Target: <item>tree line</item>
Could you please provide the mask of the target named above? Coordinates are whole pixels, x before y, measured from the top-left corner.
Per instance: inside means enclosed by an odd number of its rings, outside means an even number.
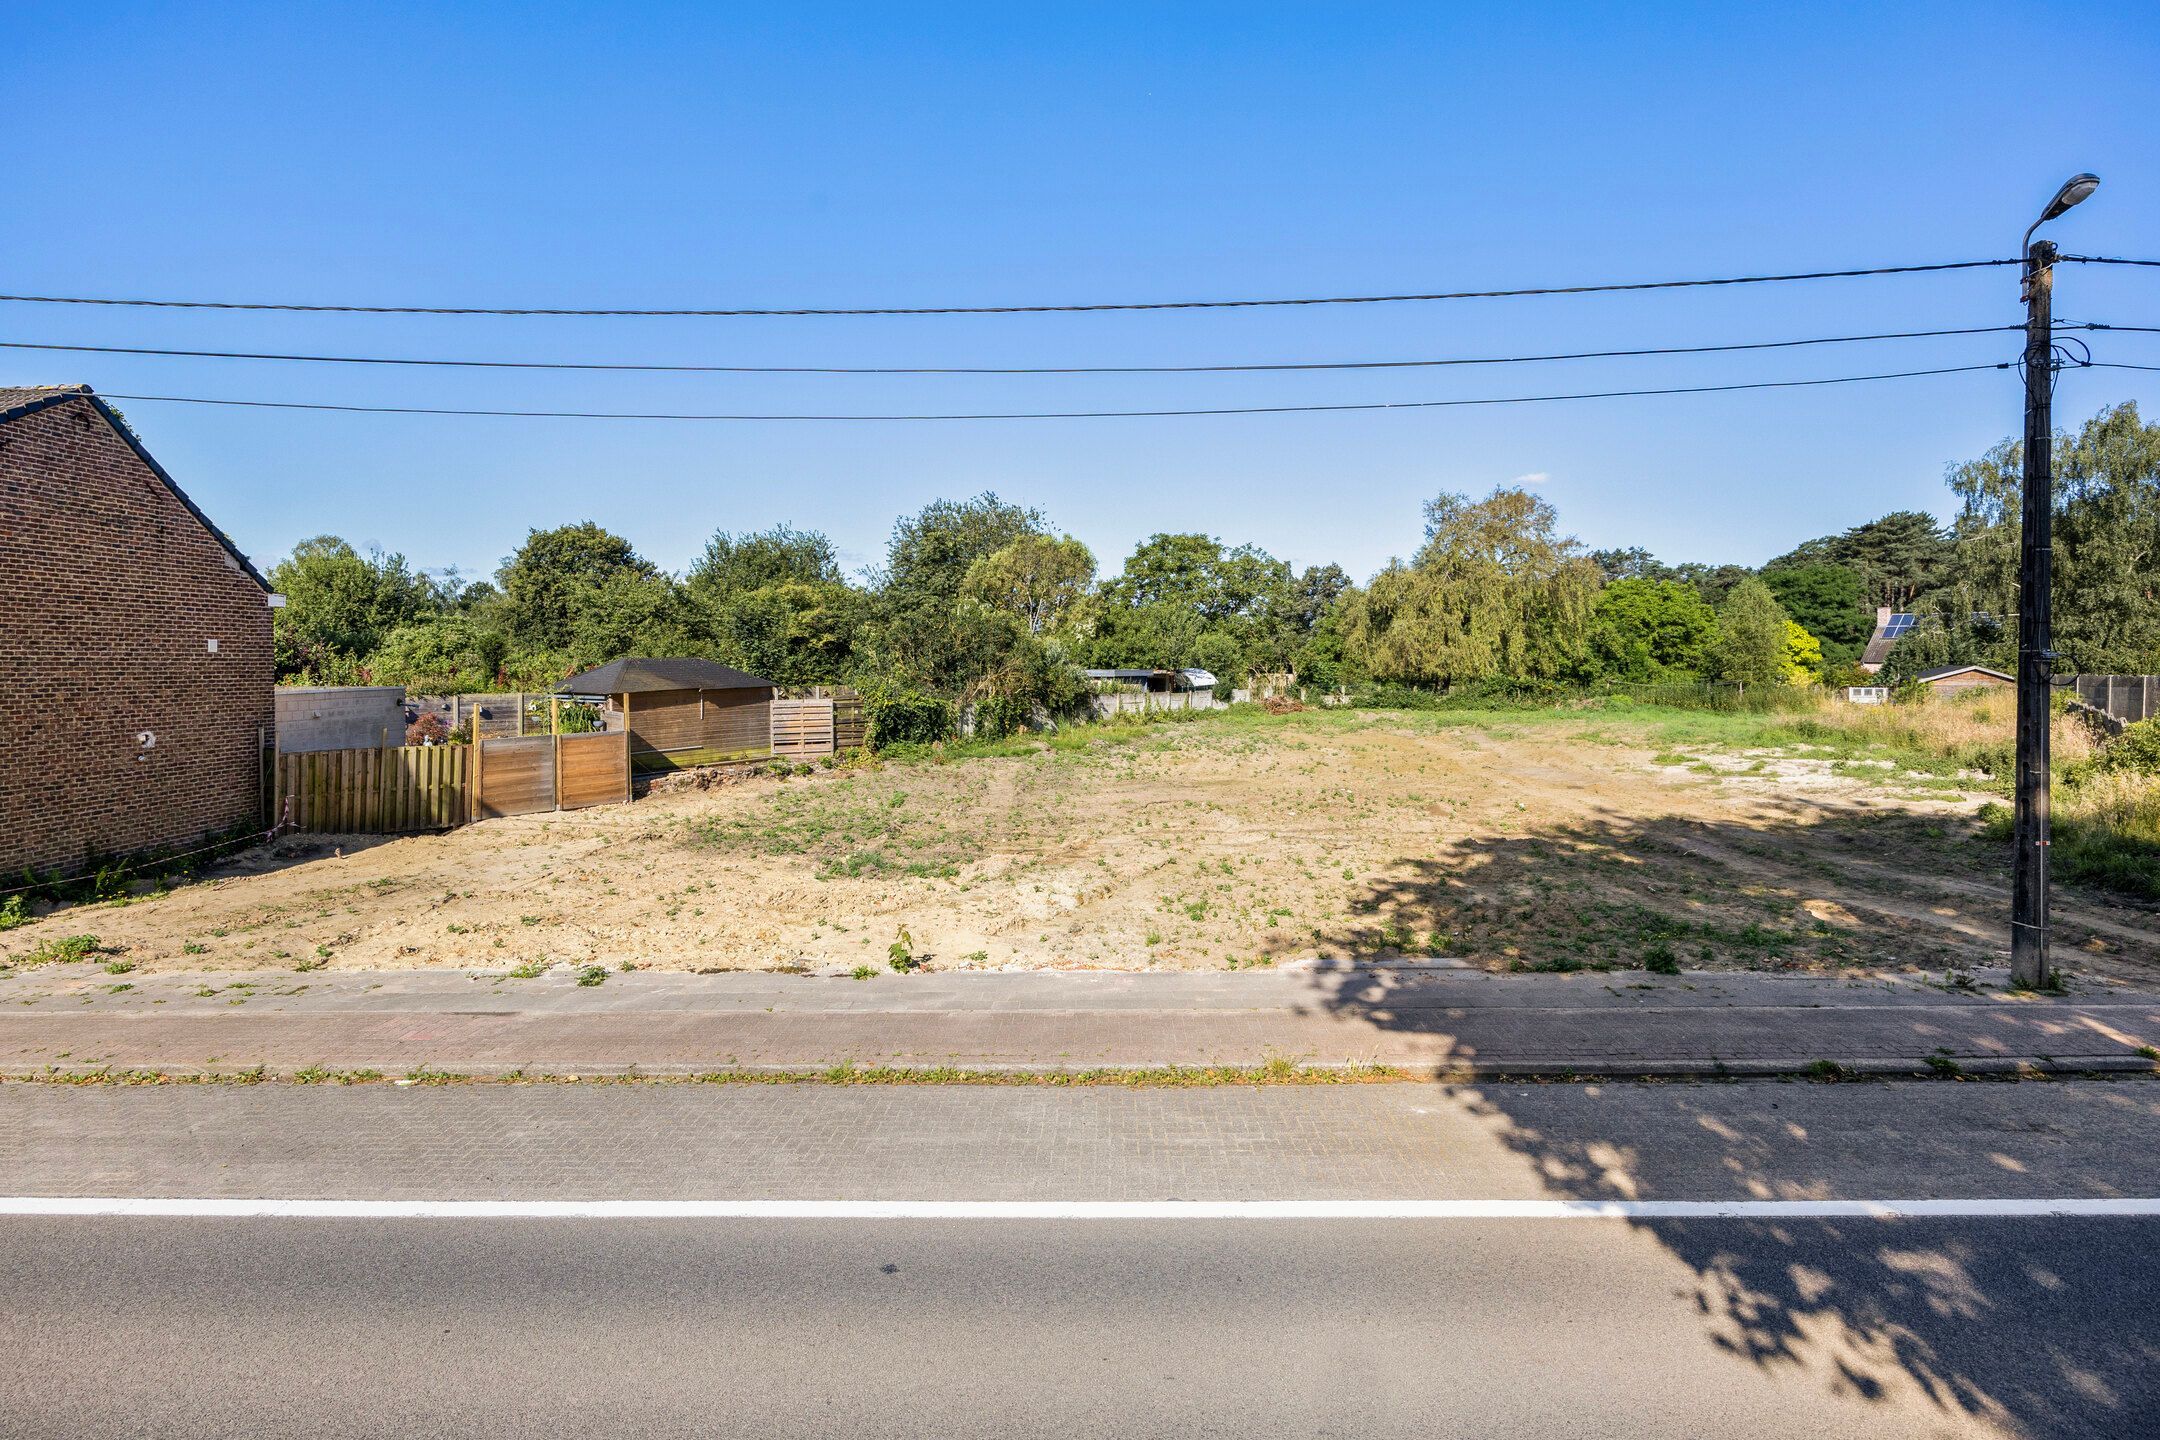
[[[1760,567],[1663,564],[1642,549],[1590,550],[1563,531],[1553,506],[1523,489],[1503,487],[1480,499],[1445,493],[1426,503],[1421,543],[1360,586],[1335,564],[1297,568],[1259,548],[1200,534],[1153,534],[1105,578],[1090,550],[1036,510],[989,495],[938,501],[896,523],[881,565],[850,578],[825,535],[782,525],[760,533],[716,533],[687,573],[673,576],[591,521],[534,531],[488,580],[422,573],[397,554],[363,553],[334,536],[303,541],[268,576],[288,604],[276,613],[278,674],[286,682],[401,684],[419,694],[547,688],[581,669],[626,655],[699,655],[787,684],[848,683],[882,696],[917,694],[974,705],[995,724],[1080,700],[1082,667],[1204,668],[1229,685],[1255,673],[1294,672],[1306,683],[1441,686],[1485,681],[1851,683],[1880,605],[1922,617],[1885,666],[1892,681],[1947,662],[2009,665],[2013,658],[2020,448],[2011,441],[1948,473],[1960,510],[1947,528],[1920,512],[1901,512],[1800,545]],[[2160,432],[2128,404],[2104,410],[2058,444],[2055,619],[2060,671],[2160,673]]]

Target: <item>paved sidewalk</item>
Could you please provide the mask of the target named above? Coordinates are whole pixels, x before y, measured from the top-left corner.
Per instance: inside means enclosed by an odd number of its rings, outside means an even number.
[[[188,1073],[370,1069],[397,1076],[423,1067],[471,1075],[685,1075],[727,1069],[790,1071],[851,1065],[1049,1071],[1170,1066],[1251,1066],[1282,1058],[1312,1065],[1383,1064],[1422,1074],[1790,1074],[1823,1060],[1868,1073],[1920,1073],[1951,1061],[1964,1070],[2151,1071],[2160,1037],[2160,994],[2093,986],[2063,998],[2007,994],[1998,971],[1967,990],[1913,976],[1850,978],[1726,973],[1499,975],[1459,968],[1364,966],[1198,974],[1063,973],[843,976],[612,974],[601,987],[579,987],[562,970],[531,980],[456,972],[164,975],[119,981],[86,964],[21,974],[0,983],[0,1076],[109,1067]]]

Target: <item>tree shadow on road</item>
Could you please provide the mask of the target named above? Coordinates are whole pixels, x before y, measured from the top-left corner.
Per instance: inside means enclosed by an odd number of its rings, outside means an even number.
[[[1943,970],[2002,962],[2002,905],[1916,878],[1901,890],[1872,867],[1921,869],[1941,843],[1913,822],[1845,817],[1809,824],[1634,821],[1607,814],[1564,828],[1463,841],[1432,857],[1406,859],[1369,878],[1312,982],[1318,1009],[1381,1031],[1427,1037],[1436,1063],[1473,1058],[1458,1034],[1460,1018],[1418,996],[1419,973],[1363,963],[1376,955],[1432,953],[1469,957],[1491,970],[1613,970],[1611,975],[1554,976],[1556,987],[1696,984],[1639,973],[1643,964],[1860,973],[1879,965]],[[2152,1239],[2136,1221],[2016,1219],[1632,1222],[1690,1270],[1693,1291],[1683,1296],[1716,1349],[1758,1371],[1806,1378],[1863,1405],[1931,1407],[1949,1434],[1989,1426],[2029,1435],[2160,1435],[2160,1327],[2152,1319]],[[1485,1084],[1453,1092],[1534,1170],[1550,1197],[1570,1199],[1925,1199],[1925,1194],[1839,1189],[1839,1166],[1792,1117],[1792,1097],[1852,1098],[1843,1113],[1912,1129],[1910,1096],[1962,1093],[1940,1081],[1837,1087],[1766,1081],[1749,1121],[1686,1100],[1687,1084],[1669,1087],[1693,1163],[1672,1165],[1666,1144],[1631,1145],[1599,1106],[1538,1104],[1538,1086]],[[2014,1174],[2003,1156],[1976,1152],[1933,1192],[1948,1196],[2060,1197],[2074,1180],[2038,1164]],[[2136,1097],[2147,1129],[2160,1130],[2160,1108],[2132,1083],[2052,1091],[2049,1121],[2072,1131],[2092,1092]],[[2102,935],[2106,953],[2065,956],[2071,963],[2134,968],[2152,952]],[[2044,1223],[2057,1243],[2027,1252],[2029,1231]],[[1565,1019],[1555,1018],[1555,1047],[1565,1049]]]

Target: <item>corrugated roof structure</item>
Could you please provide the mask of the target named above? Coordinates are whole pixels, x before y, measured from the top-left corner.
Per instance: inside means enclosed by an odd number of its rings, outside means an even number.
[[[712,661],[693,658],[623,658],[573,676],[556,687],[559,693],[595,695],[691,690],[774,689],[776,682]]]

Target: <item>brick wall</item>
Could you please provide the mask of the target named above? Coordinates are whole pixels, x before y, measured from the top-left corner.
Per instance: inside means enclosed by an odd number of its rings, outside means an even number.
[[[258,815],[258,735],[273,723],[271,618],[264,591],[86,399],[71,399],[0,424],[0,715],[0,874],[11,884],[27,866],[74,873],[88,856],[184,845]]]

